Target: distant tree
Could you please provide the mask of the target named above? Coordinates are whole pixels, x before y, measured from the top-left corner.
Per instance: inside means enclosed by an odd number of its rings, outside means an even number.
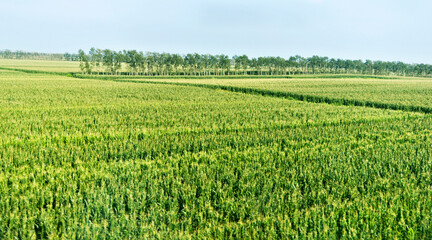
[[[82,73],[85,73],[90,74],[91,72],[91,67],[89,63],[88,58],[84,52],[84,51],[80,49],[78,52],[79,52],[80,68]]]
[[[131,50],[127,51],[124,51],[123,53],[124,59],[128,66],[129,70],[130,73],[135,75],[138,74],[138,69],[142,61],[141,57],[143,57],[135,50]]]
[[[113,64],[114,60],[114,55],[112,51],[108,49],[104,49],[102,53],[103,55],[103,59],[102,63],[105,68],[104,71],[105,72],[113,74],[114,72],[114,68]]]

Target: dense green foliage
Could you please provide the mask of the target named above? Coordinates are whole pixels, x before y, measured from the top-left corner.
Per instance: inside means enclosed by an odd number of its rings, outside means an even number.
[[[77,239],[221,238],[302,239],[307,238],[426,239],[432,237],[432,150],[431,114],[308,102],[227,91],[220,88],[204,88],[203,83],[220,84],[212,80],[200,81],[201,86],[125,82],[72,78],[64,76],[0,70],[0,129],[3,133],[0,138],[0,239],[52,238]],[[224,85],[264,89],[256,80],[224,80]],[[366,81],[357,96],[367,95],[371,92]],[[318,80],[303,80],[309,90]],[[285,81],[279,81],[280,91],[287,89]],[[276,80],[269,85],[276,87]]]
[[[305,58],[297,55],[286,59],[279,57],[268,57],[250,58],[246,55],[229,57],[227,55],[193,54],[182,55],[176,54],[149,52],[145,53],[134,50],[113,51],[108,49],[103,50],[92,48],[87,55],[83,50],[79,50],[79,59],[81,63],[81,72],[91,74],[114,74],[119,75],[124,74],[131,75],[162,76],[176,75],[209,76],[240,75],[281,75],[306,74],[320,74],[324,73],[341,74],[397,75],[404,76],[432,76],[432,65],[424,64],[408,64],[400,62],[395,62],[350,60],[346,60],[315,56]]]

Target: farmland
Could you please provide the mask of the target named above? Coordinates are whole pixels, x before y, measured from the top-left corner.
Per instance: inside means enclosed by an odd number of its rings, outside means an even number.
[[[149,79],[127,76],[100,78],[88,75],[59,75],[33,72],[29,73],[2,69],[0,73],[0,195],[0,239],[38,239],[51,238],[76,239],[223,238],[299,239],[310,238],[332,239],[337,238],[419,239],[432,237],[432,150],[432,116],[420,111],[405,111],[338,104],[317,103],[267,95],[249,94],[217,88],[206,88],[201,85],[229,86],[301,94],[339,99],[347,99],[405,106],[431,107],[432,80],[425,78],[371,79],[355,78],[248,79]],[[0,60],[0,67],[55,72],[74,72],[79,67],[69,62],[30,61],[19,66],[10,60]]]
[[[105,77],[104,79],[112,79],[118,81],[175,83],[184,84],[216,86],[252,89],[267,92],[293,93],[298,95],[302,95],[344,100],[356,100],[362,102],[369,101],[386,104],[392,104],[400,106],[415,106],[428,108],[432,107],[432,83],[431,79],[425,78],[399,78],[379,79],[356,76],[338,76],[338,78],[321,78],[311,75],[288,79],[204,79],[146,79],[119,77]]]
[[[31,70],[42,71],[65,72],[75,72],[79,71],[79,63],[70,61],[42,61],[14,59],[0,59],[0,67],[14,68],[18,69]]]
[[[291,79],[269,80],[264,79],[252,81],[248,80],[235,81],[233,80],[222,80],[206,81],[210,84],[219,84],[254,88],[270,90],[292,92],[310,95],[344,99],[353,99],[366,101],[371,100],[384,103],[403,105],[412,105],[417,106],[432,107],[432,83],[431,79],[413,78],[379,79],[359,79],[328,78],[324,79]]]

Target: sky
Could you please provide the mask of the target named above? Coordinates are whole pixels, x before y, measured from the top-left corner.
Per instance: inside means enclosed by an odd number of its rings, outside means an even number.
[[[0,49],[18,50],[55,53],[75,53],[80,49],[87,51],[92,47],[115,50],[132,49],[147,52],[187,53],[239,55],[245,54],[251,57],[268,56],[278,56],[286,58],[296,55],[307,57],[314,55],[325,56],[332,58],[395,61],[432,64],[432,13],[432,1],[428,0],[270,0],[263,1],[253,0],[124,0],[120,1],[104,0],[0,0]]]

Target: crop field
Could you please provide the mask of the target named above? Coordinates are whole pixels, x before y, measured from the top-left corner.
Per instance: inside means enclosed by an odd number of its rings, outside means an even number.
[[[302,101],[291,98],[247,93],[207,87],[202,85],[222,85],[354,100],[379,102],[404,106],[430,107],[432,80],[418,78],[378,79],[181,79],[151,80],[124,77],[105,79],[91,76],[71,77],[52,74],[22,72],[2,69],[0,73],[0,206],[0,239],[230,239],[299,239],[312,238],[325,239],[354,238],[377,239],[430,239],[432,234],[432,115],[415,109],[410,111]],[[46,65],[36,61],[18,66],[7,65],[2,59],[0,67],[59,72],[74,67],[62,62]]]
[[[58,61],[36,60],[32,60],[10,59],[0,59],[0,67],[12,68],[28,70],[50,71],[57,72],[79,72],[79,62],[67,61]]]
[[[151,81],[172,82],[215,85],[240,87],[264,90],[282,92],[301,94],[312,96],[326,97],[334,99],[343,99],[365,101],[372,101],[387,104],[394,104],[404,106],[416,106],[429,108],[432,107],[432,79],[424,78],[404,78],[386,79],[358,78],[317,78],[305,75],[298,78],[290,79],[197,79],[164,79],[158,80],[135,79],[129,80],[126,78],[120,78],[119,81]]]

